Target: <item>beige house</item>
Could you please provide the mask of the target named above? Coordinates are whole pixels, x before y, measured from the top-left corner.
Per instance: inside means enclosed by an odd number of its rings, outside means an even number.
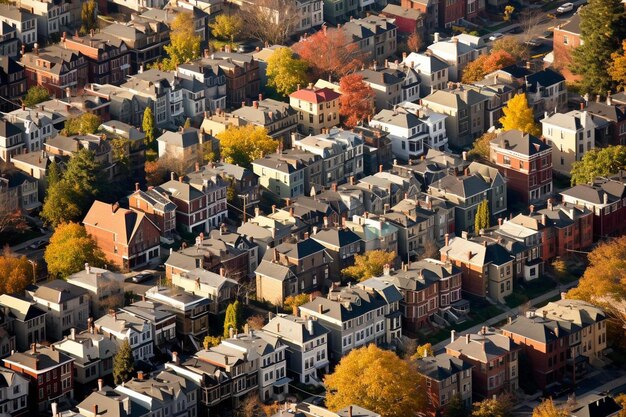
[[[295,197],[309,193],[312,186],[316,186],[321,187],[322,163],[322,159],[317,155],[304,151],[294,149],[290,149],[279,153],[274,153],[267,155],[252,162],[253,172],[259,176],[259,184],[266,189],[282,199]]]
[[[159,158],[173,158],[181,161],[185,171],[189,171],[198,163],[202,162],[202,144],[204,141],[202,132],[195,128],[183,128],[177,132],[165,131],[158,139],[157,137]]]
[[[225,310],[228,305],[235,295],[235,291],[238,284],[235,280],[225,277],[222,270],[222,274],[217,274],[201,268],[196,268],[187,272],[173,273],[171,277],[171,281],[173,286],[181,288],[185,291],[192,294],[207,298],[211,301],[210,311],[215,314]]]
[[[581,160],[585,153],[595,148],[595,132],[596,124],[593,120],[591,115],[585,111],[573,110],[567,113],[556,113],[541,120],[542,126],[542,133],[547,142],[552,148],[552,154],[553,170],[565,175],[570,175],[573,163]]]
[[[323,129],[329,129],[340,123],[339,114],[339,109],[340,105],[339,100],[340,94],[329,88],[319,88],[315,87],[310,83],[307,88],[297,90],[290,95],[290,106],[298,112],[298,123],[300,132],[306,134],[321,134]]]

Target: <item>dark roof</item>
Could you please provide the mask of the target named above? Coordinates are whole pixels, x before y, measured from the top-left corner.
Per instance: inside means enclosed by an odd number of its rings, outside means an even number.
[[[526,81],[530,84],[527,91],[535,93],[537,92],[537,85],[542,85],[540,86],[546,87],[554,85],[564,81],[565,80],[563,76],[557,72],[549,68],[547,68],[526,77]]]
[[[561,30],[576,34],[580,34],[580,14],[576,14],[572,16],[572,17],[569,21],[562,25],[556,30]]]
[[[285,242],[274,248],[277,250],[290,258],[299,259],[303,258],[324,250],[326,248],[313,239],[310,238],[293,243]],[[267,251],[265,258],[271,259],[273,255],[272,251]]]
[[[527,156],[531,156],[549,149],[551,147],[535,136],[524,133],[518,130],[510,130],[501,133],[491,141],[491,143],[498,144],[501,148],[510,150]]]
[[[615,413],[619,412],[621,409],[620,405],[617,404],[613,398],[608,396],[605,396],[589,403],[582,407],[575,410],[571,413],[572,417],[607,417],[615,415]]]
[[[21,130],[16,126],[12,123],[5,119],[0,119],[0,137],[4,137],[5,138],[13,136],[19,134],[21,134]]]
[[[485,260],[487,262],[491,262],[495,265],[502,265],[506,263],[511,261],[511,256],[508,252],[502,245],[498,244],[491,244],[487,246]]]
[[[588,102],[585,108],[592,115],[600,118],[609,120],[613,122],[620,122],[626,119],[626,109],[622,106],[611,105],[601,102]]]
[[[518,335],[531,340],[546,344],[564,337],[568,337],[572,330],[577,331],[581,329],[579,327],[570,323],[566,326],[562,326],[565,322],[549,320],[539,316],[530,317],[522,316],[518,316],[509,323],[503,326],[501,330]]]
[[[427,377],[438,381],[442,381],[465,370],[472,368],[472,365],[459,358],[454,357],[445,353],[444,353],[434,356],[428,356],[417,360],[418,371]]]
[[[47,346],[37,345],[34,353],[32,349],[30,349],[24,352],[17,352],[6,358],[4,360],[32,370],[51,368],[73,360],[71,357],[57,350]]]
[[[349,229],[327,229],[319,232],[311,237],[313,240],[331,245],[337,247],[343,247],[353,243],[357,242],[362,239],[355,233]]]
[[[305,309],[317,313],[321,310],[323,315],[343,322],[363,315],[368,312],[373,311],[387,304],[384,298],[377,291],[366,291],[365,289],[356,287],[342,287],[330,291],[327,297],[318,297],[302,306],[301,309]]]
[[[523,78],[533,73],[529,69],[514,64],[503,68],[499,71],[505,72],[511,75],[512,77],[517,78]]]

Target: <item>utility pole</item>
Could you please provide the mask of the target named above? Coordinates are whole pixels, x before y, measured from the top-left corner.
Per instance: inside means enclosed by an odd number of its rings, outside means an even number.
[[[247,217],[247,201],[248,195],[246,194],[242,194],[238,196],[243,199],[243,223],[246,223]]]
[[[37,262],[32,260],[28,259],[28,262],[32,265],[33,277],[33,285],[36,285],[36,270]]]

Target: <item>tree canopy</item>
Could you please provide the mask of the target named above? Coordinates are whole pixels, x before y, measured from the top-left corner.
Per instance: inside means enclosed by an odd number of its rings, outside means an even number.
[[[65,278],[72,274],[84,269],[85,262],[97,267],[103,267],[106,261],[104,255],[97,245],[94,239],[90,236],[82,225],[75,223],[62,223],[56,227],[55,231],[50,239],[50,243],[46,249],[44,254],[44,258],[48,266],[49,274],[57,278]]]
[[[612,79],[617,85],[618,90],[621,88],[626,89],[626,40],[624,40],[622,44],[622,50],[614,52],[611,56],[611,62],[608,68],[608,72]]]
[[[527,46],[520,42],[513,36],[505,36],[493,42],[491,52],[504,51],[508,53],[517,62],[521,61],[525,61],[529,59],[530,55],[529,50]]]
[[[393,265],[398,253],[393,252],[389,252],[382,250],[372,250],[374,251],[369,251],[364,254],[359,254],[355,255],[355,261],[354,265],[343,269],[341,272],[344,276],[358,281],[362,281],[372,277],[382,276],[385,264]]]
[[[497,137],[497,133],[493,132],[486,132],[474,141],[472,148],[468,153],[468,157],[474,160],[483,160],[487,161],[490,157],[490,145],[491,141]]]
[[[246,8],[242,13],[245,24],[245,32],[250,37],[272,45],[282,45],[295,30],[298,25],[301,15],[295,3],[289,0],[255,0],[254,4]]]
[[[296,312],[297,308],[307,303],[310,299],[310,295],[305,293],[297,294],[298,295],[288,296],[284,301],[284,306],[292,309],[292,311]]]
[[[241,307],[239,301],[234,302],[229,304],[226,311],[225,315],[224,326],[224,330],[223,334],[224,338],[228,338],[230,335],[230,329],[232,328],[236,334],[241,326]]]
[[[532,417],[569,417],[570,413],[567,407],[560,407],[556,406],[551,398],[547,398],[542,401],[533,411]]]
[[[41,86],[33,86],[28,89],[26,94],[22,100],[24,105],[28,107],[32,107],[39,103],[46,101],[50,99],[50,95],[47,89]]]
[[[475,217],[474,232],[478,234],[481,229],[487,229],[490,225],[490,218],[489,201],[485,199],[479,203]]]
[[[362,75],[354,73],[343,76],[340,80],[340,88],[341,92],[340,101],[340,108],[339,112],[343,119],[346,127],[351,128],[355,126],[374,113],[374,104],[375,94],[371,86],[365,83]]]
[[[33,280],[33,268],[26,257],[27,256],[20,256],[11,252],[8,246],[4,248],[4,249],[0,258],[0,294],[10,294],[15,293],[19,294],[23,293],[25,289]]]
[[[473,404],[473,410],[471,416],[474,417],[512,417],[512,409],[513,403],[512,398],[508,395],[503,395],[498,398],[489,398]]]
[[[267,85],[275,90],[279,94],[283,96],[287,96],[296,90],[299,84],[305,84],[307,81],[307,76],[308,64],[304,61],[294,56],[290,48],[284,47],[275,50],[268,59],[266,72],[267,78]]]
[[[619,172],[620,169],[626,169],[626,146],[621,145],[609,146],[605,148],[595,148],[585,153],[580,161],[576,161],[572,164],[571,179],[571,185],[582,184],[591,183],[596,177],[601,176],[605,177]]]
[[[479,56],[476,60],[472,61],[465,67],[462,78],[462,82],[467,83],[472,83],[483,79],[488,74],[515,63],[515,58],[507,51],[501,49],[493,51],[489,54]]]
[[[146,146],[152,146],[155,139],[156,133],[156,125],[154,115],[152,109],[148,105],[144,111],[142,122],[142,127],[143,131],[146,135],[144,139]]]
[[[223,14],[218,15],[215,19],[214,22],[209,24],[212,35],[217,38],[227,41],[233,41],[238,39],[244,28],[244,24],[243,20],[240,16],[232,14]]]
[[[279,145],[279,142],[268,135],[266,129],[260,126],[246,125],[245,126],[231,127],[224,131],[215,135],[220,142],[221,156],[226,162],[239,165],[250,169],[252,161],[270,153],[275,152]]]
[[[90,0],[82,3],[81,16],[81,22],[80,33],[83,34],[89,33],[90,31],[98,28],[97,11],[97,4],[95,0]]]
[[[416,415],[418,411],[423,411],[426,405],[425,390],[422,377],[412,365],[398,357],[394,352],[378,348],[373,343],[368,346],[353,350],[347,355],[343,357],[333,373],[328,375],[324,379],[324,384],[327,388],[326,405],[329,409],[335,411],[352,404],[357,404],[384,417],[403,417]]]
[[[220,344],[222,339],[223,338],[219,337],[207,335],[203,340],[203,345],[204,349],[208,349],[212,347],[214,347]]]
[[[90,113],[85,113],[80,116],[72,118],[66,120],[64,128],[62,134],[66,136],[79,135],[95,134],[98,130],[102,122],[100,117],[94,114]]]
[[[113,362],[113,377],[115,384],[119,385],[131,379],[134,368],[134,360],[131,347],[128,340],[124,340],[121,344],[118,351],[114,357]]]
[[[429,356],[434,356],[434,351],[431,343],[427,343],[422,345],[417,346],[416,351],[412,356],[410,359],[415,360]]]
[[[192,13],[178,13],[172,23],[170,35],[170,44],[163,47],[168,57],[154,65],[168,71],[172,71],[176,69],[178,65],[191,61],[199,57],[200,51],[201,37],[195,33],[195,25]]]
[[[538,137],[541,133],[541,130],[535,121],[533,111],[529,106],[525,93],[519,93],[509,100],[503,110],[504,116],[499,119],[504,131],[513,130],[515,129]]]

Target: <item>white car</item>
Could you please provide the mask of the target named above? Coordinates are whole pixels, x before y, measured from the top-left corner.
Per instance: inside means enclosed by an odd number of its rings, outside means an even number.
[[[489,38],[490,41],[494,41],[503,37],[504,35],[502,33],[498,32],[494,32]]]
[[[562,14],[567,13],[573,10],[574,8],[574,4],[572,3],[564,3],[564,4],[558,7],[556,11],[557,14]]]

